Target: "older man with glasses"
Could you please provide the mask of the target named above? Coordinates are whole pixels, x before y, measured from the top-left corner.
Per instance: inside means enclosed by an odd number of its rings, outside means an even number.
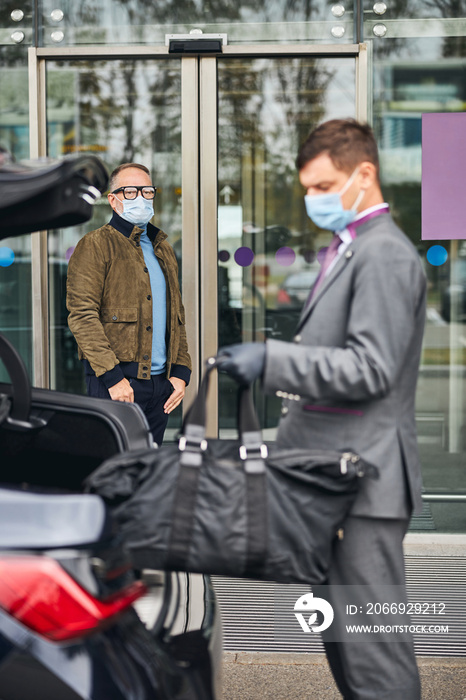
[[[90,396],[138,403],[146,414],[155,444],[161,444],[169,415],[182,401],[191,373],[191,361],[188,351],[176,258],[164,232],[150,223],[154,214],[153,203],[156,193],[149,171],[143,164],[124,163],[111,173],[108,200],[114,212],[109,223],[85,235],[78,243],[69,263],[67,285],[68,324],[78,344],[78,352],[85,368],[87,391]]]

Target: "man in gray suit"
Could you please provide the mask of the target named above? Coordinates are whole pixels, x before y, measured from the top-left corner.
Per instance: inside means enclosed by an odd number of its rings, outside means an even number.
[[[336,540],[325,592],[335,611],[334,623],[323,637],[329,662],[340,691],[346,700],[419,700],[420,686],[411,635],[370,634],[361,642],[345,633],[345,606],[350,590],[352,603],[363,613],[369,603],[380,600],[381,587],[390,592],[398,612],[407,600],[402,543],[413,510],[421,508],[421,478],[415,426],[415,394],[425,317],[426,282],[419,257],[412,244],[394,223],[381,193],[377,147],[371,128],[352,120],[333,120],[316,127],[301,148],[297,160],[300,180],[304,188],[307,213],[319,227],[336,231],[317,280],[304,307],[293,343],[271,340],[221,349],[222,369],[244,384],[261,376],[265,392],[285,396],[276,444],[293,447],[352,449],[379,468],[379,480],[364,480],[350,515],[345,524],[343,539]],[[361,621],[373,625],[401,619],[374,615]],[[401,616],[404,625],[409,625],[409,618]]]

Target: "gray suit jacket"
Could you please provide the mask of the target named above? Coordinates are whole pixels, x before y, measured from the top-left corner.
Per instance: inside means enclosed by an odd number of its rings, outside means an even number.
[[[357,227],[357,236],[328,275],[301,318],[293,343],[270,340],[266,342],[266,363],[263,389],[268,393],[299,395],[299,400],[284,399],[277,440],[281,446],[338,449],[351,448],[380,469],[379,481],[365,479],[352,511],[353,515],[384,518],[404,518],[421,508],[421,476],[415,422],[415,394],[425,318],[426,282],[419,256],[414,247],[394,223],[389,214],[382,214]]]

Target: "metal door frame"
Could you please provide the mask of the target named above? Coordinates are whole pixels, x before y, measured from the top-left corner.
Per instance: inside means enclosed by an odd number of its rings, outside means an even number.
[[[182,260],[197,261],[183,267],[183,300],[185,305],[188,342],[193,361],[193,374],[186,401],[187,406],[197,387],[204,359],[217,352],[218,334],[217,314],[212,312],[212,299],[218,299],[217,276],[211,272],[217,269],[217,56],[181,56],[182,200]],[[169,48],[165,46],[154,47],[102,46],[96,47],[28,48],[29,79],[30,151],[31,158],[46,156],[46,60],[92,60],[169,58]],[[369,90],[367,45],[363,44],[299,46],[281,45],[225,45],[220,57],[290,57],[297,56],[342,58],[354,57],[356,66],[356,116],[359,120],[370,121],[368,94]],[[50,371],[47,231],[42,231],[31,235],[32,257],[32,275],[33,355],[34,385],[47,388],[50,383]],[[217,381],[215,376],[209,398],[209,415],[208,435],[218,435]]]

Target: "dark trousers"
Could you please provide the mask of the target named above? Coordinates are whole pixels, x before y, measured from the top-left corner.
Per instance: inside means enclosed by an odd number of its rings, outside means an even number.
[[[345,635],[348,618],[345,613],[347,591],[351,591],[351,601],[360,610],[368,610],[367,603],[380,599],[381,589],[396,591],[396,600],[400,603],[406,602],[405,570],[402,544],[408,525],[408,520],[379,519],[356,517],[349,517],[345,523],[343,539],[336,542],[327,587],[313,587],[314,595],[320,595],[331,603],[335,616],[330,628],[322,633],[326,653],[334,678],[345,700],[419,700],[421,696],[419,678],[411,635],[405,634],[389,641],[386,634],[371,634],[367,641],[361,642]],[[375,615],[369,615],[363,620],[364,624],[376,625],[387,622],[387,618],[382,620]],[[402,622],[409,625],[409,621],[404,617]]]
[[[150,380],[142,380],[135,378],[128,378],[134,392],[134,400],[142,409],[146,417],[155,443],[161,445],[168,420],[168,414],[164,413],[163,407],[166,401],[173,391],[173,386],[169,380],[163,375],[151,375]],[[87,394],[94,397],[111,399],[108,390],[100,378],[92,375],[86,375]]]

